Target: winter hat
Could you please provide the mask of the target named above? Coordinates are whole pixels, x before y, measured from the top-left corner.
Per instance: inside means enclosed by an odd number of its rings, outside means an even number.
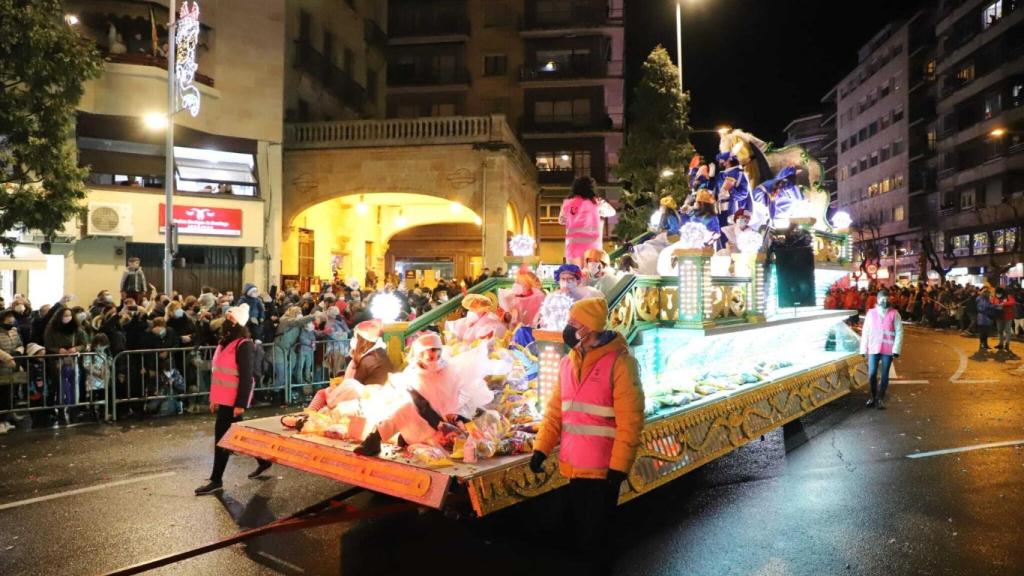
[[[431,332],[425,332],[418,337],[413,343],[412,347],[414,355],[418,355],[422,352],[429,349],[443,349],[443,343],[441,338],[437,333]]]
[[[581,271],[579,267],[573,264],[563,264],[556,269],[554,275],[554,279],[556,282],[559,281],[561,274],[564,272],[570,273],[576,276],[577,279],[581,279],[582,275]]]
[[[660,201],[660,206],[674,210],[678,208],[677,204],[675,200],[672,196],[668,195],[662,197]]]
[[[607,303],[603,297],[592,297],[582,299],[573,304],[569,311],[569,318],[574,320],[593,331],[601,331],[605,329],[608,312]]]
[[[486,296],[479,294],[468,294],[463,298],[462,305],[465,309],[472,311],[485,310],[490,310],[494,307],[492,301]]]
[[[585,251],[584,256],[584,260],[587,262],[592,261],[599,262],[605,265],[606,267],[610,265],[609,255],[603,250],[595,248],[592,248]]]
[[[228,309],[226,313],[226,317],[231,318],[238,324],[242,326],[247,325],[249,318],[249,305],[245,303]]]
[[[39,353],[45,353],[45,348],[37,343],[29,343],[25,350],[27,356],[33,356]]]
[[[383,322],[378,319],[373,319],[364,321],[356,325],[355,330],[355,334],[361,338],[370,342],[373,342],[380,338],[383,330]]]

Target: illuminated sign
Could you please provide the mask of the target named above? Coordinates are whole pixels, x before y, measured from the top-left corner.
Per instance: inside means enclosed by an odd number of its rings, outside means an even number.
[[[173,219],[178,228],[179,235],[231,236],[239,238],[242,234],[242,210],[237,209],[198,207],[183,205],[173,205]],[[165,233],[165,206],[162,202],[159,207],[159,233]]]

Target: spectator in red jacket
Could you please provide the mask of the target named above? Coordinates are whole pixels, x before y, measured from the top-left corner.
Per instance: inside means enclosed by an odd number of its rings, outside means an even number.
[[[994,305],[1002,307],[1002,313],[995,318],[996,331],[999,341],[996,349],[1001,350],[1013,355],[1009,348],[1010,341],[1012,341],[1014,321],[1017,302],[1012,293],[1007,293],[1005,289],[1001,287],[996,289],[995,294],[990,301]]]

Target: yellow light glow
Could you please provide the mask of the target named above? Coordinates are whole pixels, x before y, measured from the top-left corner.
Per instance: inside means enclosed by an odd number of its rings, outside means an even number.
[[[401,228],[407,226],[407,220],[404,216],[403,212],[400,210],[398,215],[395,221],[395,226]]]
[[[358,215],[363,215],[367,214],[368,210],[368,206],[365,202],[363,195],[360,195],[359,201],[356,206],[356,210]]]
[[[482,219],[478,216],[476,216],[475,219],[475,224],[478,226],[482,226]]]
[[[166,128],[167,124],[167,118],[165,114],[153,112],[152,113],[148,113],[143,116],[143,122],[146,127],[151,130],[162,130]]]
[[[664,178],[669,178],[673,176],[674,176],[674,172],[672,169],[666,168],[661,172],[661,176]]]
[[[452,202],[449,206],[449,211],[454,214],[460,213],[464,208],[462,204],[458,202]]]
[[[71,14],[65,15],[65,19],[68,24],[73,26],[78,24],[80,19],[76,16],[78,15]]]
[[[993,137],[1001,137],[1005,135],[1006,134],[1006,130],[1002,128],[996,128],[991,131],[990,134]]]

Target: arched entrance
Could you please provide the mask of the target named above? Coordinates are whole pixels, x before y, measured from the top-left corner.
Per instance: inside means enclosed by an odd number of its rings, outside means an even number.
[[[385,257],[387,270],[393,270],[407,281],[407,286],[417,283],[422,286],[433,287],[439,278],[460,280],[478,277],[482,271],[482,237],[479,226],[474,223],[430,224],[407,228],[395,234],[388,243],[388,249]]]
[[[394,264],[401,261],[388,257],[391,242],[406,231],[441,226],[430,235],[419,237],[420,246],[417,251],[403,253],[421,258],[445,256],[447,226],[457,226],[460,241],[472,247],[478,261],[482,251],[481,217],[460,203],[433,196],[401,193],[373,193],[348,195],[318,203],[303,210],[289,223],[293,232],[284,246],[283,264],[284,270],[296,270],[298,274],[286,275],[286,281],[292,281],[304,288],[333,278],[364,283],[367,270],[374,270],[379,278],[397,271]],[[450,257],[450,273],[470,269],[470,260],[456,262]]]

